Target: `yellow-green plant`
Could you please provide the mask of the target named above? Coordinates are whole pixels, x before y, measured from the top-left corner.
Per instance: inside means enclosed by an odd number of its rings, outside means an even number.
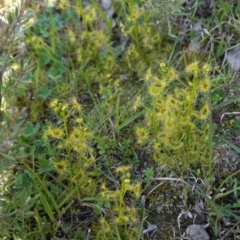
[[[110,202],[110,210],[111,214],[108,214],[100,218],[98,223],[102,227],[93,228],[96,235],[96,239],[129,239],[131,240],[136,239],[140,239],[141,231],[139,231],[142,227],[138,212],[135,205],[131,203],[127,203],[125,199],[126,195],[129,194],[131,195],[131,199],[135,199],[135,202],[141,195],[141,182],[131,183],[131,173],[130,175],[131,166],[121,166],[116,168],[116,173],[120,175],[120,183],[116,187],[116,189],[112,189],[111,187],[107,187],[104,182],[101,186],[101,196]]]
[[[59,153],[57,157],[52,159],[52,164],[56,172],[64,179],[69,178],[71,182],[79,187],[83,196],[93,196],[96,190],[96,185],[92,179],[88,176],[87,169],[95,165],[95,161],[94,152],[90,144],[93,137],[92,132],[87,127],[84,119],[81,105],[77,101],[75,97],[68,103],[59,101],[56,99],[52,100],[49,105],[50,107],[56,115],[60,125],[55,126],[52,124],[48,124],[44,133],[44,139],[48,147],[51,148],[51,144],[54,144],[56,149],[58,149]]]
[[[148,145],[151,149],[152,156],[156,162],[186,169],[191,164],[201,163],[203,166],[207,165],[211,168],[211,163],[209,160],[210,149],[209,140],[209,118],[211,113],[210,98],[209,100],[210,80],[209,73],[211,69],[209,64],[201,64],[196,61],[186,66],[185,71],[179,72],[176,68],[168,67],[163,61],[159,65],[159,71],[154,74],[151,68],[146,71],[145,80],[149,97],[148,104],[143,102],[138,95],[132,109],[143,107],[147,109],[144,120],[141,127],[138,126],[135,128],[137,141],[139,145]]]

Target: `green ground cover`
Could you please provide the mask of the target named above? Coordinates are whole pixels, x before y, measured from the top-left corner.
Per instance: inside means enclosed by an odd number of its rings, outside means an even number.
[[[11,10],[2,13],[8,23],[0,25],[0,84],[1,127],[0,132],[1,206],[0,239],[104,239],[108,240],[167,239],[179,239],[189,224],[197,223],[204,226],[212,239],[239,239],[239,174],[239,135],[240,121],[239,117],[238,54],[226,54],[238,44],[240,7],[238,1],[156,1],[139,1],[135,0],[117,1],[100,1],[62,0],[55,3],[26,1]]]

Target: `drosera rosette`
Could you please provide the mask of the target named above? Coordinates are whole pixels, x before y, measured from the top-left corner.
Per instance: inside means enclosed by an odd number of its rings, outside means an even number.
[[[55,139],[63,139],[64,137],[64,130],[62,128],[58,127],[59,128],[53,128],[50,124],[46,130],[45,130],[43,138],[46,140],[50,138]]]
[[[199,87],[200,92],[204,93],[208,93],[210,89],[211,86],[209,77],[207,76],[201,81],[200,82],[200,89]]]
[[[140,125],[137,125],[135,128],[135,133],[136,139],[138,144],[141,145],[146,144],[148,142],[150,137],[148,128]]]
[[[65,160],[56,161],[55,160],[52,164],[55,171],[61,176],[65,175],[67,174],[69,169],[68,168],[68,161],[64,159]]]

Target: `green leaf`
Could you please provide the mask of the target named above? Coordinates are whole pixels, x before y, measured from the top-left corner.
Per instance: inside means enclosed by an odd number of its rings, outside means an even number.
[[[44,190],[46,194],[51,200],[54,206],[54,207],[58,214],[60,214],[60,212],[59,208],[60,208],[57,204],[53,196],[52,195],[52,194],[48,189],[45,182],[43,181],[42,180],[38,174],[36,173],[23,161],[24,166],[29,170],[31,171],[34,177],[33,179],[36,181],[33,182],[35,187],[37,191],[37,192],[41,192],[38,186],[39,183]]]
[[[39,90],[40,91],[39,96],[41,98],[45,100],[51,95],[52,91],[52,90],[47,88],[47,86],[43,85],[45,86],[41,86]]]
[[[149,168],[145,171],[145,176],[144,181],[146,181],[148,183],[153,179],[154,173],[153,167]]]
[[[111,207],[110,201],[106,201],[105,203],[104,201],[104,207],[110,209]]]
[[[100,208],[99,208],[95,206],[94,205],[93,210],[94,213],[99,215],[100,213],[101,215],[101,211]]]
[[[12,161],[12,163],[16,163],[15,157],[9,155],[2,152],[0,152],[0,155],[7,159],[8,160]]]
[[[240,148],[238,147],[228,140],[220,136],[217,137],[226,143],[235,150],[239,153],[240,153]]]
[[[21,128],[23,124],[25,121],[26,120],[21,120],[23,121],[18,121],[16,125],[15,125],[12,133],[11,134],[11,139],[13,139],[18,136],[21,130]]]
[[[15,176],[15,182],[16,186],[22,186],[23,180],[23,174],[21,172],[17,172]]]
[[[55,220],[55,217],[54,216],[51,208],[48,202],[42,193],[40,196],[41,203],[43,204],[45,210],[52,222],[56,221]]]
[[[50,63],[51,59],[49,56],[47,51],[43,49],[38,50],[42,52],[38,55],[40,55],[40,58],[39,63],[41,67],[43,67]]]
[[[120,131],[120,130],[128,125],[139,117],[143,115],[145,112],[146,114],[146,110],[143,110],[135,114],[134,115],[127,119],[121,124],[119,126],[116,130],[116,131]]]
[[[35,215],[35,213],[31,211],[27,212],[24,212],[24,216],[29,217],[31,217]]]
[[[228,105],[232,103],[239,102],[240,100],[240,98],[234,98],[236,99],[232,99],[227,101],[211,107],[213,108],[211,109],[216,109],[227,106]]]
[[[23,172],[25,172],[31,180],[32,179],[34,178],[34,177],[31,171],[27,169]]]
[[[38,122],[35,126],[35,128],[32,123],[28,121],[27,123],[26,121],[26,126],[25,131],[22,135],[23,137],[28,138],[33,136],[37,133],[40,128],[40,124]]]
[[[232,205],[233,208],[240,208],[240,201],[237,202]]]

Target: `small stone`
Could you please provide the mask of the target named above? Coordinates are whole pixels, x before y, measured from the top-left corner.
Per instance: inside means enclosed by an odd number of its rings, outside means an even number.
[[[234,71],[239,71],[240,69],[240,47],[238,46],[236,47],[235,47],[230,51],[227,52],[226,59],[230,66],[233,72]]]
[[[209,240],[210,238],[208,234],[205,230],[201,225],[197,225],[193,224],[195,225],[189,225],[187,228],[185,234],[186,232],[186,237],[188,237],[192,240]]]

